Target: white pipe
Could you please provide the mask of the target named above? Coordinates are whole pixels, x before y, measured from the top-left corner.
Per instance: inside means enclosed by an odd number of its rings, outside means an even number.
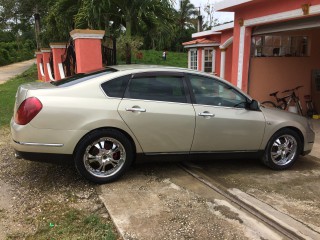
[[[221,49],[221,57],[220,72],[220,77],[224,79],[225,75],[225,69],[226,53],[226,49]]]

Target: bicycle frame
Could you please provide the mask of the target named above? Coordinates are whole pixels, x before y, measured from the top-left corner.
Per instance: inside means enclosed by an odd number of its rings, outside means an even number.
[[[275,105],[276,107],[281,109],[283,110],[287,110],[288,106],[290,106],[290,102],[291,104],[292,100],[297,108],[298,113],[303,116],[302,112],[302,108],[300,100],[298,96],[296,95],[295,90],[296,90],[302,87],[303,86],[299,86],[293,89],[289,89],[282,92],[283,93],[287,92],[291,92],[290,94],[280,98],[277,96],[278,92],[276,92],[269,95],[275,97],[278,104],[279,105]]]

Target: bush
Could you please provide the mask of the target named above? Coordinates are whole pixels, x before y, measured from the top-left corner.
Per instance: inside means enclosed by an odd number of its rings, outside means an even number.
[[[33,41],[29,40],[27,40],[22,43],[18,42],[0,42],[0,66],[1,66],[21,61],[27,60],[33,58],[34,54],[35,45]]]

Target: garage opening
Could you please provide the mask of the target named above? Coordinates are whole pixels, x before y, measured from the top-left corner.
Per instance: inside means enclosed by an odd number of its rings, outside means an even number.
[[[269,96],[270,93],[279,91],[279,96],[285,96],[284,90],[292,89],[298,86],[304,86],[296,92],[299,96],[305,114],[307,109],[305,101],[305,96],[310,95],[315,106],[316,111],[320,114],[320,16],[313,17],[254,27],[252,35],[251,53],[249,75],[249,94],[261,102],[266,100],[275,101],[274,97]]]

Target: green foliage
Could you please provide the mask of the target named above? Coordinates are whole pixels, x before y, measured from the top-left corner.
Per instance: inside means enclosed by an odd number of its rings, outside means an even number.
[[[37,79],[37,70],[36,65],[35,65],[22,74],[10,80],[3,84],[0,84],[0,97],[1,95],[0,102],[0,127],[4,126],[8,126],[11,118],[12,118],[14,105],[15,101],[15,96],[18,86],[24,83],[26,83],[34,81]]]
[[[124,35],[122,35],[118,38],[117,39],[117,58],[121,61],[125,61],[127,52],[126,51],[126,44],[129,44],[131,48],[131,54],[135,55],[138,51],[141,46],[143,45],[143,41],[142,37],[130,37],[130,38]]]
[[[63,0],[56,1],[51,1],[51,4],[49,6],[47,15],[42,17],[42,21],[44,28],[40,36],[42,40],[42,46],[49,46],[49,42],[67,42],[70,37],[70,31],[74,29],[74,17],[78,11],[80,6],[79,1]]]
[[[39,224],[38,228],[34,234],[27,236],[26,240],[37,239],[78,239],[89,240],[93,239],[112,240],[116,239],[116,237],[110,224],[109,224],[99,217],[98,215],[92,214],[87,215],[84,211],[80,211],[76,209],[71,208],[67,208],[58,204],[55,206],[45,206],[45,211],[47,211],[43,213],[42,219],[39,219]]]
[[[26,60],[30,59],[34,56],[34,52],[35,46],[32,40],[25,40],[23,43],[19,42],[0,42],[0,66],[6,65],[12,63]]]
[[[162,59],[162,51],[150,50],[142,50],[137,52],[137,54],[132,56],[133,58],[133,63],[140,64],[160,65],[173,66],[178,67],[187,68],[187,53],[171,52],[172,51],[167,52],[167,59],[165,60]]]

